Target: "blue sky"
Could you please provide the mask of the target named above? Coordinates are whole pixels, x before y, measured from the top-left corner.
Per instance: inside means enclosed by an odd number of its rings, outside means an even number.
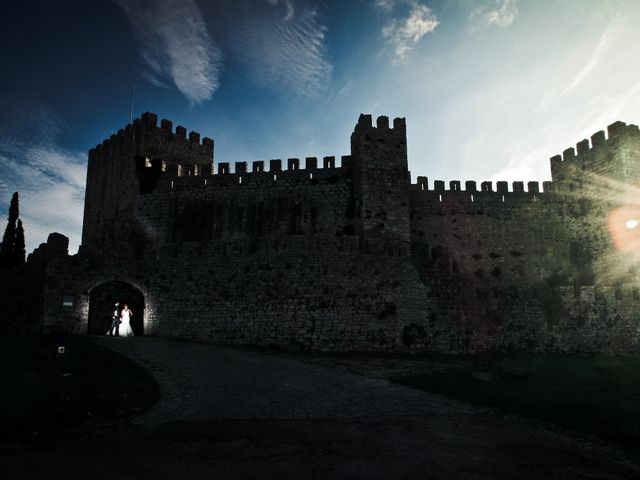
[[[131,83],[136,84],[135,116],[147,110],[216,139],[216,162],[349,154],[349,137],[359,113],[407,117],[409,165],[413,175],[446,180],[549,180],[548,158],[618,119],[630,123],[640,122],[640,28],[640,3],[636,0],[248,0],[225,1],[168,0],[24,1],[4,6],[0,24],[0,212],[6,212],[13,191],[19,190],[29,252],[55,230],[69,236],[72,253],[80,243],[87,150],[128,122]]]

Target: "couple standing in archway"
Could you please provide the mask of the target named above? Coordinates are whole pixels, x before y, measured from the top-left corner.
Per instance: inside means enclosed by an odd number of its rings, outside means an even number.
[[[107,333],[107,335],[124,337],[134,336],[133,329],[132,331],[130,320],[133,313],[129,308],[128,304],[125,304],[121,311],[119,307],[119,302],[114,302],[114,310],[112,316],[112,322],[110,330]]]

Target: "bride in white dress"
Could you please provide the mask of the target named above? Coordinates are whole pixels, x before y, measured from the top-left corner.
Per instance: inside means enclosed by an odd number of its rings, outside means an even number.
[[[121,313],[121,322],[119,332],[119,336],[123,337],[135,336],[131,328],[130,321],[130,317],[134,314],[129,308],[127,304],[125,304]]]

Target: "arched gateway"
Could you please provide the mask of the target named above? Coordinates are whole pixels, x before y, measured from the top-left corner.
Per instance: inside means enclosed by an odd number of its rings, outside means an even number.
[[[144,313],[145,303],[144,296],[141,291],[129,283],[121,281],[110,281],[97,286],[90,291],[89,306],[88,329],[88,334],[105,334],[109,329],[111,325],[115,302],[120,302],[120,309],[124,304],[128,304],[133,313],[131,320],[131,326],[136,336],[144,334]]]

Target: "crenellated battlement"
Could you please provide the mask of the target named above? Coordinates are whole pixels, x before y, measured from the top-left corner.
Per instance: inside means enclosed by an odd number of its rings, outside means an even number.
[[[341,157],[341,167],[336,166],[336,156],[328,156],[322,157],[322,165],[318,166],[318,157],[304,157],[305,167],[301,168],[301,160],[298,158],[290,158],[286,159],[286,163],[281,159],[272,159],[268,161],[260,160],[249,163],[245,162],[235,162],[234,167],[234,172],[231,172],[231,163],[227,162],[219,162],[216,175],[221,175],[263,173],[276,174],[280,172],[293,172],[302,171],[313,172],[320,169],[324,170],[347,169],[351,168],[351,155],[345,155]],[[287,168],[282,168],[284,164]],[[268,169],[264,168],[268,165]]]
[[[258,183],[262,185],[275,185],[284,181],[304,182],[311,184],[319,184],[323,180],[329,180],[334,181],[339,178],[348,176],[351,172],[351,156],[345,154],[341,159],[341,166],[336,166],[336,156],[322,156],[320,166],[318,157],[306,157],[302,168],[300,158],[287,158],[286,163],[281,159],[273,159],[268,161],[238,162],[232,164],[228,162],[219,162],[216,169],[205,169],[191,168],[180,164],[166,165],[160,183],[173,189],[179,189],[184,187],[226,185],[248,185]],[[146,168],[153,168],[153,163],[147,163]]]
[[[601,130],[591,135],[590,139],[584,139],[578,142],[575,147],[570,147],[564,150],[562,155],[557,155],[551,158],[557,160],[559,156],[560,161],[572,161],[584,156],[592,154],[596,150],[609,147],[613,144],[617,144],[620,140],[629,139],[635,139],[640,140],[640,130],[637,125],[629,124],[619,121],[617,121],[607,127],[607,133],[605,136],[605,131]]]
[[[410,222],[409,208],[424,209],[438,215],[449,206],[464,205],[470,208],[475,203],[509,209],[537,202],[545,203],[554,202],[567,192],[566,181],[584,170],[605,171],[603,165],[612,165],[620,158],[628,158],[629,154],[619,155],[616,150],[631,142],[640,142],[640,131],[637,126],[618,122],[580,142],[576,146],[551,159],[555,181],[541,182],[452,180],[447,182],[437,179],[430,184],[428,177],[419,176],[416,183],[411,184],[407,164],[405,119],[380,116],[375,119],[369,114],[361,114],[351,136],[351,155],[311,157],[212,163],[214,141],[164,119],[159,121],[154,113],[146,113],[91,151],[90,159],[116,159],[121,168],[104,167],[110,162],[90,161],[88,178],[94,205],[110,203],[119,207],[86,212],[95,222],[91,227],[101,236],[105,219],[133,204],[135,196],[157,193],[156,200],[174,198],[170,192],[180,192],[180,197],[189,198],[191,191],[208,190],[207,196],[218,195],[212,188],[221,187],[230,198],[251,186],[253,195],[297,195],[302,194],[325,195],[324,190],[333,184],[350,195],[348,216],[353,219],[352,231],[363,239],[363,250],[371,252],[390,244],[406,245]],[[568,165],[583,165],[579,171]],[[194,191],[193,198],[201,198]]]
[[[390,127],[389,121],[389,117],[385,116],[381,116],[377,117],[375,127],[373,124],[372,115],[368,114],[361,114],[355,127],[355,131],[357,133],[368,130],[376,130],[380,132],[390,131],[394,131],[402,134],[406,134],[406,123],[405,118],[393,118],[393,127]]]
[[[462,182],[458,180],[450,180],[447,189],[444,180],[435,180],[431,188],[427,177],[419,176],[416,183],[410,186],[413,198],[418,201],[425,201],[435,204],[447,204],[453,202],[463,203],[484,202],[499,204],[533,202],[546,199],[546,194],[555,191],[553,183],[549,181],[542,182],[542,189],[539,181],[533,181],[527,182],[525,191],[525,183],[521,181],[512,182],[510,191],[508,181],[496,181],[495,190],[492,181],[482,181],[478,187],[478,182],[469,180],[464,182],[464,189],[461,188]]]
[[[187,152],[213,160],[214,146],[214,140],[208,137],[201,138],[200,133],[191,130],[187,136],[187,129],[182,126],[177,126],[173,130],[173,122],[163,118],[158,126],[158,118],[156,114],[147,111],[131,123],[118,131],[89,151],[89,159],[111,155],[115,150],[119,151],[135,144],[137,155],[143,155],[150,152],[156,155],[160,153],[160,147],[169,147],[170,151],[177,151]]]
[[[590,173],[616,177],[624,174],[615,162],[619,159],[610,152],[620,148],[626,143],[640,143],[640,129],[635,125],[617,121],[607,127],[607,132],[601,130],[591,135],[590,139],[584,139],[578,142],[575,147],[569,147],[559,154],[550,158],[552,180],[563,184],[578,179],[575,177]]]

